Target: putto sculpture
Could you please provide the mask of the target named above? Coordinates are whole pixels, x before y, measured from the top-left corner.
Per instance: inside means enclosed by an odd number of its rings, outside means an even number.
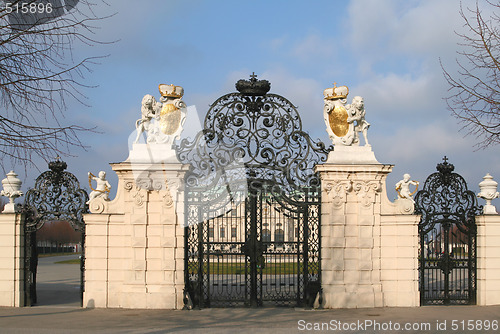
[[[94,177],[96,176],[90,172],[88,172],[89,186],[93,191],[89,194],[89,199],[86,204],[89,204],[92,200],[96,198],[101,197],[105,200],[109,200],[108,196],[110,192],[111,186],[106,179],[106,174],[103,170],[98,173],[98,177]],[[97,182],[96,188],[93,188],[92,184],[92,180]]]
[[[173,85],[159,84],[159,90],[161,95],[160,102],[157,102],[153,95],[148,94],[143,97],[141,107],[141,111],[142,117],[136,123],[137,134],[134,143],[139,143],[142,134],[146,133],[146,143],[166,144],[171,146],[175,138],[179,138],[186,115],[186,105],[182,99],[184,92],[182,87]]]
[[[324,118],[328,134],[334,145],[353,146],[359,146],[360,144],[358,132],[361,132],[365,142],[365,146],[369,146],[367,135],[367,131],[370,125],[365,119],[366,112],[364,106],[364,101],[362,97],[358,96],[354,97],[351,104],[346,105],[349,90],[347,86],[338,86],[334,82],[334,87],[325,89],[324,92]]]
[[[418,189],[419,183],[418,181],[411,180],[411,175],[407,173],[403,175],[403,179],[399,181],[396,185],[395,189],[397,192],[400,198],[411,200],[414,204],[415,203],[413,198],[412,196],[416,193]],[[412,193],[410,190],[410,185],[416,186],[415,187],[415,189]]]

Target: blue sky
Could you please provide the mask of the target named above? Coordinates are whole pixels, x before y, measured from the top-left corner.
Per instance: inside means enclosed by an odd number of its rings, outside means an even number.
[[[99,22],[95,37],[104,41],[119,40],[114,44],[91,47],[76,46],[75,57],[107,55],[86,78],[85,82],[99,87],[85,90],[91,108],[75,103],[70,104],[63,122],[98,127],[101,133],[82,134],[81,140],[91,147],[86,151],[72,151],[78,157],[66,158],[70,171],[77,175],[83,187],[87,186],[87,171],[105,170],[112,185],[116,188],[117,178],[107,163],[124,161],[128,156],[128,139],[140,114],[140,102],[145,93],[159,97],[157,86],[161,83],[181,85],[185,89],[184,102],[195,107],[202,116],[206,113],[209,104],[221,95],[234,91],[234,83],[254,72],[261,78],[271,81],[271,92],[282,95],[297,106],[302,116],[303,127],[313,137],[330,144],[323,120],[323,90],[335,82],[350,87],[349,103],[354,95],[364,96],[367,121],[372,124],[367,135],[379,162],[396,165],[388,180],[389,198],[395,198],[394,185],[406,172],[422,183],[446,154],[474,192],[487,171],[500,181],[500,163],[499,146],[476,151],[474,138],[459,132],[460,126],[447,110],[443,99],[448,93],[439,63],[440,59],[450,71],[454,71],[458,39],[454,31],[461,31],[463,23],[459,14],[459,2],[454,0],[397,1],[393,0],[309,1],[195,1],[131,1],[107,0],[109,6],[101,5],[94,10],[101,15],[117,13],[114,17]],[[39,171],[31,168],[23,179],[27,186],[32,184]],[[464,6],[473,6],[475,1],[462,1]],[[45,170],[45,163],[41,162],[38,169]]]

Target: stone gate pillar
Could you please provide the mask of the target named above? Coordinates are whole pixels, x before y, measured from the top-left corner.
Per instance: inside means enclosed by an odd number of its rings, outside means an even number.
[[[111,164],[119,179],[116,199],[109,201],[99,198],[90,202],[90,214],[85,215],[86,229],[86,251],[84,307],[123,308],[178,309],[183,308],[184,270],[184,203],[183,180],[187,167],[177,163],[143,163],[126,161],[121,163]]]
[[[485,306],[488,305],[500,305],[500,215],[495,214],[476,216],[477,232],[477,304]]]
[[[387,174],[391,172],[393,166],[376,163],[374,159],[369,163],[345,164],[341,160],[335,161],[316,166],[316,170],[320,173],[323,191],[321,208],[322,282],[324,307],[333,308],[384,307],[381,277],[381,247],[380,243],[381,227],[381,197],[385,195],[385,181]],[[355,147],[359,151],[364,150],[374,155],[369,148]],[[338,154],[334,151],[331,155]]]
[[[500,215],[498,214],[495,206],[491,204],[491,201],[500,196],[497,190],[498,184],[488,172],[483,178],[483,182],[479,183],[480,192],[477,196],[486,200],[486,203],[483,208],[483,215],[476,217],[477,235],[476,243],[477,247],[476,251],[477,261],[477,305],[500,305]]]
[[[381,164],[376,161],[370,147],[352,147],[347,155],[342,153],[346,148],[331,152],[329,161],[325,164],[316,166],[316,170],[320,173],[322,185],[321,228],[321,257],[323,300],[323,308],[358,308],[392,306],[409,307],[419,305],[418,277],[418,228],[419,216],[413,214],[413,203],[406,199],[400,199],[393,203],[387,199],[386,176],[392,171],[393,165]]]
[[[14,212],[4,212],[0,213],[0,306],[13,307],[21,307],[25,305],[24,296],[24,231],[23,227],[24,219],[24,215]]]
[[[3,211],[0,215],[0,306],[21,307],[25,305],[24,296],[24,220],[25,216],[19,212],[19,205],[15,203],[15,199],[24,194],[20,191],[22,182],[17,178],[17,174],[11,170],[2,181],[3,188],[0,193],[0,195],[9,198],[9,203],[5,204]]]

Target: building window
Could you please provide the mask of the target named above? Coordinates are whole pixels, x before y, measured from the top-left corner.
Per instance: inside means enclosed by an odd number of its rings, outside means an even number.
[[[225,238],[225,227],[220,227],[220,231],[219,236],[221,239]]]
[[[276,229],[274,235],[274,240],[276,244],[279,244],[284,242],[284,230],[282,229]]]
[[[288,222],[288,241],[294,241],[295,236],[294,234],[295,230],[294,225],[294,221],[292,220]]]
[[[237,228],[238,227],[234,226],[232,227],[231,228],[231,237],[233,238],[237,238]]]
[[[271,233],[269,229],[263,229],[262,232],[262,242],[269,243],[271,242]]]
[[[208,230],[209,236],[209,238],[212,238],[213,240],[214,236],[214,227],[212,226],[210,226]]]

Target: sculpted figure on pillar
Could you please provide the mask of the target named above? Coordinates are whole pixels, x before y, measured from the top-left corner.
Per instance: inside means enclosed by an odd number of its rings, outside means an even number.
[[[143,97],[141,110],[142,118],[136,121],[137,136],[134,143],[138,143],[143,133],[147,134],[146,143],[151,143],[166,144],[171,146],[175,138],[179,137],[186,117],[186,105],[182,99],[184,91],[182,87],[173,85],[159,84],[159,90],[161,95],[160,102],[157,102],[154,96],[148,94]]]
[[[349,90],[347,86],[343,86],[337,87],[335,82],[334,87],[325,89],[324,92],[324,118],[328,134],[334,145],[353,146],[359,146],[360,144],[358,132],[362,134],[365,142],[365,146],[370,146],[367,137],[367,131],[370,125],[365,119],[366,112],[364,106],[364,101],[362,97],[358,96],[354,97],[351,104],[346,105]]]
[[[367,137],[367,131],[370,125],[365,119],[366,112],[364,106],[364,99],[359,96],[355,96],[353,99],[351,104],[346,106],[348,112],[348,116],[347,121],[350,124],[356,121],[356,125],[354,127],[353,140],[352,144],[359,145],[359,133],[362,133],[365,142],[365,146],[370,146]]]
[[[86,204],[89,204],[91,200],[100,197],[107,201],[110,199],[108,197],[110,192],[111,186],[106,178],[106,174],[104,171],[100,171],[97,178],[92,172],[88,172],[89,186],[93,191],[89,194],[89,199]],[[92,180],[96,181],[96,188],[93,188],[92,184]]]
[[[411,176],[408,173],[404,174],[403,179],[398,182],[395,189],[398,192],[399,198],[409,199],[410,200],[414,203],[413,197],[412,197],[416,192],[418,189],[419,182],[412,180],[410,180]],[[410,185],[416,186],[415,187],[415,189],[412,193],[410,190]]]
[[[161,110],[162,104],[156,101],[153,95],[148,94],[143,97],[141,107],[142,118],[136,121],[137,136],[135,140],[135,143],[139,142],[140,137],[145,131],[147,134],[150,129],[150,125],[153,119],[157,117]],[[147,140],[150,140],[149,135]]]

